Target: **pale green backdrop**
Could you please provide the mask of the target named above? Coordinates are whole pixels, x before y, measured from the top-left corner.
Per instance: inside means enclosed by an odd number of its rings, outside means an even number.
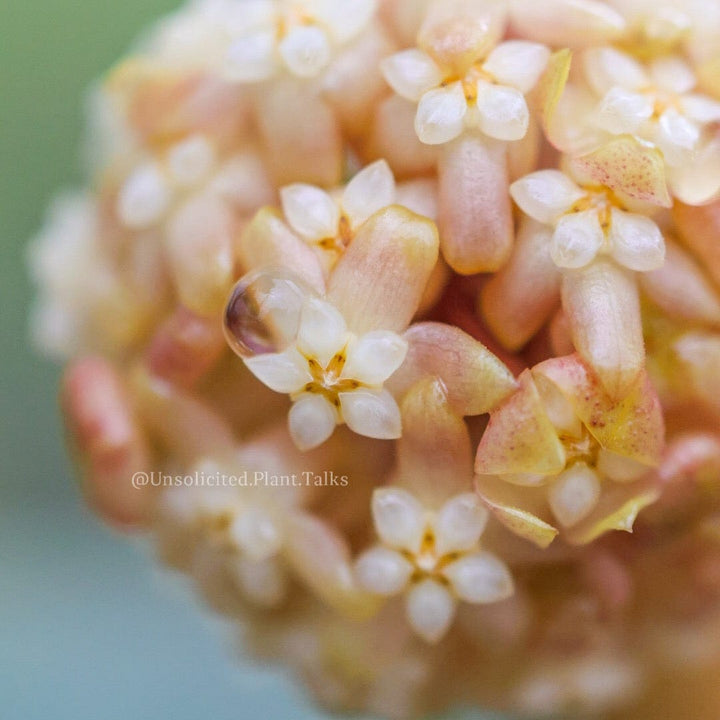
[[[0,453],[0,720],[303,720],[324,719],[300,689],[277,670],[261,669],[233,660],[230,633],[201,609],[184,582],[158,570],[140,546],[106,531],[81,505],[63,449],[55,399],[58,369],[36,357],[26,345],[26,314],[31,293],[24,268],[24,243],[39,227],[45,206],[55,190],[81,181],[76,152],[82,125],[82,90],[123,52],[146,22],[176,5],[172,0],[0,0],[0,326],[2,355]]]

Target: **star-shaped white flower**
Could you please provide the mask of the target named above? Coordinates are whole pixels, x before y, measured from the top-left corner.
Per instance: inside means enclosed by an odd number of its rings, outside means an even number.
[[[610,189],[598,186],[582,187],[560,170],[540,170],[518,180],[509,187],[514,200],[525,213],[536,220],[553,228],[551,256],[557,266],[563,268],[580,268],[589,264],[600,254],[609,255],[617,262],[629,269],[642,272],[656,269],[664,265],[665,246],[662,234],[655,222],[646,216],[627,211],[622,203]]]
[[[229,553],[227,559],[228,571],[248,599],[260,605],[275,606],[285,597],[286,583],[286,568],[280,554],[286,539],[282,521],[283,513],[272,507],[267,498],[265,502],[249,488],[192,486],[194,487],[173,487],[165,492],[162,505],[165,516],[170,522],[194,526],[199,532],[201,542],[213,543],[220,549]],[[219,469],[212,463],[203,463],[196,470],[210,476]]]
[[[246,211],[271,197],[269,182],[259,157],[254,152],[239,152],[224,160],[220,158],[211,139],[202,134],[195,134],[175,143],[161,156],[148,158],[139,164],[128,176],[120,188],[117,201],[117,214],[124,225],[135,230],[146,229],[165,221],[182,200],[201,192],[214,196]]]
[[[297,183],[283,187],[280,191],[283,212],[289,225],[308,244],[336,253],[342,252],[365,221],[378,211],[396,202],[396,187],[392,171],[385,160],[379,160],[361,170],[336,197],[317,187],[302,183]]]
[[[371,592],[386,596],[406,593],[406,610],[409,623],[422,638],[431,643],[439,641],[446,633],[454,616],[457,600],[479,604],[493,603],[509,597],[514,591],[512,578],[506,565],[493,554],[480,548],[479,542],[489,515],[475,494],[465,493],[452,497],[436,512],[427,511],[414,495],[400,488],[390,487],[376,490],[373,496],[372,509],[375,527],[381,543],[362,554],[356,562],[356,571],[360,584]]]
[[[667,165],[675,167],[690,159],[701,139],[704,129],[720,120],[720,102],[700,93],[693,92],[697,82],[694,71],[688,63],[679,56],[664,56],[645,66],[621,51],[607,47],[587,51],[584,58],[586,75],[593,89],[601,98],[592,121],[602,129],[614,135],[633,134],[653,143],[662,151]]]
[[[247,148],[225,157],[220,156],[217,145],[211,137],[197,132],[160,151],[150,154],[131,171],[118,190],[116,202],[117,218],[124,227],[136,232],[147,232],[147,240],[139,245],[147,250],[157,243],[162,245],[155,254],[164,261],[180,301],[189,310],[204,317],[213,316],[221,307],[233,277],[233,237],[241,218],[270,200],[274,193],[262,160],[254,149]]]
[[[382,71],[387,81],[399,95],[418,104],[415,127],[419,139],[425,144],[443,144],[459,136],[466,127],[478,128],[487,136],[506,141],[519,140],[526,135],[529,119],[529,111],[524,95],[535,85],[547,62],[550,52],[544,45],[518,40],[510,40],[499,45],[486,57],[475,62],[463,77],[457,77],[441,68],[429,54],[419,49],[404,50],[382,61]]]
[[[305,450],[318,446],[329,438],[337,424],[346,423],[354,432],[374,438],[393,439],[401,435],[400,411],[393,397],[382,385],[401,365],[407,352],[407,342],[396,333],[384,330],[372,331],[359,336],[349,332],[344,318],[332,304],[318,298],[310,298],[304,301],[296,341],[282,352],[265,354],[243,360],[255,376],[274,391],[290,394],[293,404],[289,414],[289,427],[292,438],[299,448]]]
[[[233,40],[226,54],[225,71],[230,78],[238,82],[259,82],[274,76],[282,67],[299,78],[314,78],[330,63],[334,50],[350,41],[365,28],[375,12],[377,0],[347,0],[339,4],[336,0],[245,0],[238,9],[236,20],[237,30],[232,32]]]

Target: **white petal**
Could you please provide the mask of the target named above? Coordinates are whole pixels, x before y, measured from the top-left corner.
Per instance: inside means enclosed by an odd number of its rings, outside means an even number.
[[[299,77],[308,78],[317,76],[325,66],[330,62],[331,50],[327,34],[317,26],[300,26],[294,28],[283,38],[278,47],[280,54],[291,72]]]
[[[282,536],[275,522],[262,508],[250,507],[235,518],[228,531],[233,542],[249,557],[255,561],[265,560],[279,551],[282,543]]]
[[[596,209],[565,215],[558,222],[552,237],[551,256],[557,266],[563,268],[578,268],[586,266],[595,258],[604,241],[604,234],[599,222]]]
[[[445,503],[439,511],[434,524],[436,538],[435,543],[437,555],[444,555],[452,552],[465,551],[469,550],[477,544],[487,522],[488,512],[480,500],[479,496],[474,493],[463,493],[452,498]]]
[[[344,190],[342,198],[342,207],[352,226],[355,229],[376,212],[383,208],[393,204],[395,200],[395,180],[391,169],[385,160],[378,160],[365,168],[353,177]]]
[[[523,94],[515,88],[502,85],[496,85],[480,80],[477,85],[477,107],[479,114],[479,126],[486,135],[498,139],[508,141],[518,140],[524,137],[527,131],[529,120],[529,111]]]
[[[630,90],[639,90],[649,85],[649,78],[641,64],[625,53],[610,47],[591,49],[585,52],[583,57],[585,74],[594,91],[600,96],[604,95],[615,86],[620,86]]]
[[[463,557],[447,566],[443,573],[451,583],[455,592],[461,600],[472,603],[493,603],[510,597],[514,591],[514,586],[511,574],[505,563],[491,553],[485,551]]]
[[[463,130],[464,124],[464,118],[467,112],[467,103],[461,83],[455,82],[446,87],[430,90],[423,95],[419,103],[414,124],[418,137],[423,143],[432,145],[445,143],[459,136]]]
[[[706,203],[716,198],[720,192],[720,137],[703,145],[696,150],[691,161],[668,170],[668,181],[673,194],[678,199],[686,204],[699,205]]]
[[[665,258],[665,243],[661,232],[654,221],[644,216],[612,209],[612,222],[609,236],[611,247],[611,253],[617,262],[632,270],[643,272],[657,269],[663,265]]]
[[[326,192],[312,185],[297,183],[283,187],[280,191],[280,195],[283,212],[287,221],[294,230],[305,239],[313,241],[336,237],[338,231],[339,213],[336,203]]]
[[[510,185],[510,193],[516,203],[527,215],[540,222],[549,224],[554,222],[575,203],[586,195],[580,187],[561,171],[555,170],[541,170],[530,174],[516,181]]]
[[[518,40],[510,40],[499,45],[493,50],[483,64],[483,69],[489,73],[502,84],[514,87],[524,93],[528,92],[536,83],[547,63],[551,50],[542,44]]]
[[[275,392],[284,393],[293,393],[298,391],[307,383],[312,381],[312,376],[309,371],[307,361],[295,348],[292,347],[280,353],[269,353],[243,359],[248,368],[258,379]]]
[[[258,604],[270,607],[277,605],[284,598],[286,589],[286,575],[280,563],[275,559],[259,561],[254,561],[249,558],[241,556],[234,561],[230,569],[241,589],[248,598]]]
[[[343,419],[350,429],[357,433],[368,437],[380,439],[397,439],[402,435],[402,429],[400,411],[394,398],[387,390],[377,391],[360,388],[356,390],[339,394]]]
[[[170,188],[157,163],[147,163],[136,169],[125,182],[120,191],[117,210],[121,221],[129,227],[136,229],[148,227],[158,221],[168,208],[171,198]]]
[[[307,300],[303,306],[297,340],[297,347],[303,353],[316,359],[324,369],[333,357],[344,348],[348,340],[348,335],[345,320],[338,310],[331,304],[317,298],[312,298]]]
[[[560,524],[566,527],[571,527],[587,516],[593,509],[597,503],[600,495],[600,483],[595,471],[584,463],[578,462],[558,476],[548,493],[549,504],[554,515]]]
[[[681,100],[681,104],[685,115],[692,120],[704,124],[720,121],[720,102],[704,95],[694,94],[685,96]]]
[[[367,385],[380,386],[400,367],[404,360],[408,349],[408,344],[402,337],[390,331],[373,331],[362,336],[349,347],[347,360],[342,373],[342,377],[357,380]]]
[[[372,512],[375,528],[382,542],[389,547],[414,553],[419,552],[426,527],[426,519],[424,507],[412,494],[400,488],[393,487],[377,488],[372,495]]]
[[[173,178],[178,184],[188,187],[199,183],[211,170],[215,161],[215,154],[212,144],[203,136],[194,136],[177,144],[170,149],[168,156],[168,165]]]
[[[260,82],[270,77],[275,71],[274,55],[276,38],[274,32],[260,32],[235,39],[227,50],[224,71],[227,78],[236,82]]]
[[[598,471],[601,475],[605,476],[616,482],[632,482],[648,472],[648,466],[630,458],[621,456],[602,448],[598,452],[598,458],[596,466]]]
[[[680,94],[686,93],[693,89],[696,83],[696,77],[691,67],[683,59],[678,56],[666,56],[655,60],[650,67],[650,73],[654,86],[671,93]]]
[[[410,590],[406,598],[406,611],[409,623],[416,633],[429,643],[436,643],[445,635],[451,624],[455,611],[455,603],[449,592],[441,585],[435,581],[427,579],[421,582]]]
[[[636,133],[644,121],[652,116],[654,108],[653,99],[648,95],[627,90],[621,87],[614,87],[603,98],[594,117],[594,121],[597,126],[613,134]]]
[[[413,565],[398,552],[383,546],[379,545],[363,553],[356,562],[355,569],[359,583],[367,590],[374,593],[387,596],[396,594],[403,590],[410,578],[414,569]]]
[[[277,2],[273,0],[244,0],[240,2],[226,2],[204,3],[209,15],[215,18],[220,13],[228,31],[233,34],[240,34],[244,32],[256,31],[270,27],[277,20]]]
[[[657,124],[657,134],[653,139],[662,151],[667,165],[681,165],[689,160],[689,151],[693,150],[699,138],[699,128],[690,120],[673,108],[671,108],[662,113]]]
[[[418,49],[409,49],[393,55],[383,60],[380,67],[387,82],[400,96],[414,102],[418,102],[425,92],[439,85],[443,79],[440,69],[428,54]]]
[[[314,15],[316,17],[329,27],[336,42],[344,43],[356,36],[365,28],[371,19],[377,7],[377,0],[345,0],[341,2],[334,0],[316,0]]]
[[[296,446],[303,451],[309,450],[320,445],[331,436],[337,423],[336,411],[330,403],[321,395],[308,393],[301,396],[291,407],[288,418],[288,422],[290,434]]]

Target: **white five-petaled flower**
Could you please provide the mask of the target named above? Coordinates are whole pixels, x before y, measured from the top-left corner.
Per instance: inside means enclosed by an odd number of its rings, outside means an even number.
[[[336,199],[324,190],[304,183],[295,183],[282,188],[280,194],[284,215],[291,228],[307,243],[334,253],[341,253],[352,240],[361,225],[376,212],[396,202],[396,187],[392,171],[385,160],[378,160],[356,174]]]
[[[418,104],[415,120],[415,129],[420,140],[427,144],[443,144],[459,136],[466,127],[477,127],[487,136],[506,141],[519,140],[526,135],[529,119],[529,111],[524,95],[535,85],[547,62],[550,52],[544,45],[520,40],[510,40],[499,45],[486,57],[475,62],[463,77],[456,77],[439,66],[430,55],[419,49],[404,50],[384,60],[381,67],[387,81],[399,95]]]
[[[661,150],[668,166],[675,167],[689,160],[701,140],[703,131],[709,124],[720,122],[720,102],[700,93],[693,92],[697,82],[694,71],[688,63],[679,56],[664,56],[644,66],[632,57],[613,48],[605,47],[587,51],[584,58],[585,73],[591,86],[601,99],[592,118],[596,126],[614,135],[631,134],[653,143]]]
[[[357,336],[349,332],[344,318],[332,304],[317,298],[309,298],[303,304],[296,341],[283,352],[265,354],[243,360],[255,376],[274,391],[290,394],[293,404],[289,414],[289,427],[292,438],[299,448],[305,450],[318,446],[329,438],[337,424],[345,423],[355,432],[372,438],[393,439],[401,436],[401,422],[399,409],[393,397],[382,385],[401,366],[407,352],[407,342],[395,332],[376,330]]]
[[[239,6],[236,21],[238,29],[226,54],[225,70],[230,79],[240,82],[258,82],[268,79],[283,67],[296,76],[302,78],[315,78],[331,61],[334,49],[349,42],[365,28],[375,12],[377,0],[346,0],[342,3],[335,0],[246,0]]]
[[[600,254],[610,255],[619,264],[636,271],[651,271],[663,265],[665,254],[664,238],[656,223],[648,217],[627,211],[613,192],[607,188],[598,186],[582,187],[560,170],[540,170],[518,180],[509,187],[514,200],[525,213],[536,220],[553,227],[551,255],[556,265],[562,268],[580,268],[589,264]]]
[[[162,503],[164,514],[170,522],[195,526],[201,542],[212,543],[227,554],[226,562],[228,571],[248,599],[260,605],[274,606],[284,598],[286,586],[286,570],[280,555],[285,539],[285,533],[281,519],[286,512],[279,512],[266,500],[247,492],[241,494],[236,487],[195,487],[170,488],[165,492]],[[204,463],[196,470],[210,476],[219,471],[213,463]]]
[[[175,204],[199,192],[206,193],[233,204],[245,210],[265,201],[270,196],[269,183],[259,157],[251,152],[240,152],[221,163],[212,141],[202,134],[195,134],[172,145],[162,158],[150,158],[139,164],[126,179],[119,191],[117,202],[117,213],[123,224],[132,229],[139,230],[151,227],[165,220]]]
[[[362,554],[356,562],[356,573],[360,583],[371,592],[386,596],[406,592],[406,610],[409,623],[422,638],[431,643],[439,641],[446,633],[453,619],[457,600],[480,604],[497,602],[510,596],[515,591],[508,566],[493,554],[480,548],[479,542],[489,515],[474,493],[459,494],[447,500],[437,512],[428,511],[414,495],[400,488],[389,487],[376,490],[373,496],[372,509],[375,527],[381,542]]]

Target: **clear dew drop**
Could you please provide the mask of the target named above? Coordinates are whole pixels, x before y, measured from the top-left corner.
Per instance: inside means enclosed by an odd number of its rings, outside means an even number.
[[[295,338],[298,331],[301,311],[305,299],[314,295],[313,291],[298,277],[285,269],[264,269],[247,274],[236,283],[230,295],[224,314],[224,329],[226,340],[234,352],[244,359],[264,354],[283,351]]]

